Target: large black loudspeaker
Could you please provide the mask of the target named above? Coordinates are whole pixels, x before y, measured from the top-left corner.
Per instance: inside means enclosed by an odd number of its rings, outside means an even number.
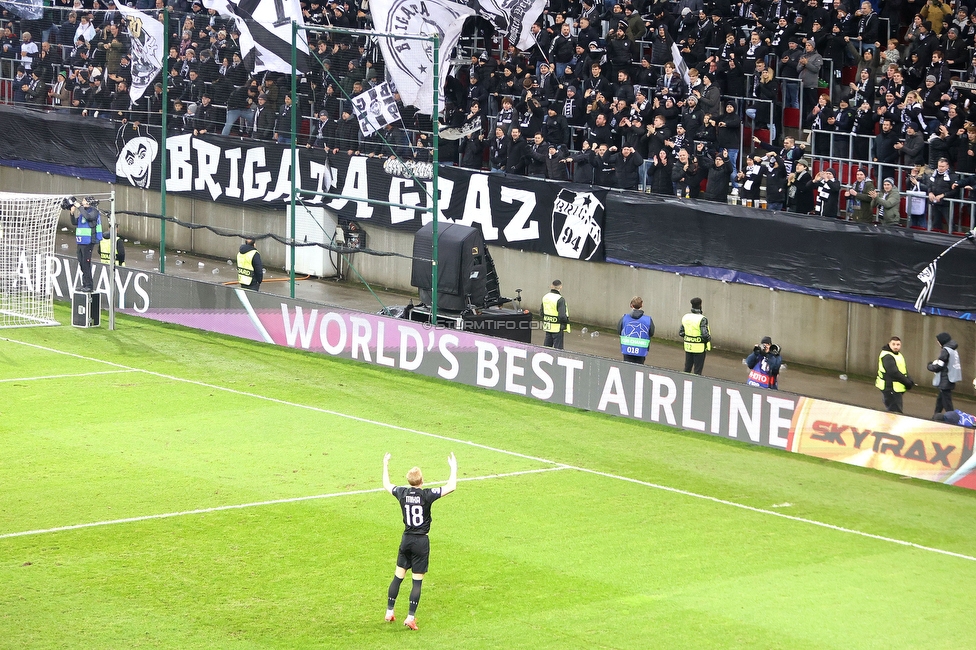
[[[438,232],[438,309],[463,312],[469,304],[481,307],[485,302],[488,265],[484,241],[480,231],[472,227],[449,223],[439,223]],[[419,289],[420,301],[427,306],[431,304],[432,276],[432,264],[428,260],[432,259],[433,243],[433,223],[422,227],[415,235],[411,276],[411,285]]]

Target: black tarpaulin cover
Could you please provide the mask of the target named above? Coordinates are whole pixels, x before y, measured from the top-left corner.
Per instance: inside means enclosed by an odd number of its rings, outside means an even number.
[[[0,141],[0,158],[7,160],[26,160],[92,168],[101,168],[114,173],[116,160],[115,139],[119,126],[111,121],[92,117],[85,117],[66,111],[43,111],[0,104],[0,127],[4,136]]]
[[[791,213],[762,211],[731,205],[625,192],[611,192],[608,196],[605,245],[607,257],[636,264],[717,267],[755,274],[810,288],[914,302],[922,286],[916,275],[958,238],[953,236],[898,228],[887,228]],[[929,305],[963,311],[976,310],[976,245],[965,242],[939,261],[936,286]]]

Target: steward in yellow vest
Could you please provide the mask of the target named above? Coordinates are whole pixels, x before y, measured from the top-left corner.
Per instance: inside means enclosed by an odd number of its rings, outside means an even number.
[[[103,239],[98,243],[101,264],[111,265],[111,228],[109,231],[103,235]],[[115,264],[118,266],[125,266],[125,250],[123,240],[116,234],[116,247]]]
[[[706,353],[711,347],[711,338],[707,319],[703,316],[701,299],[696,297],[691,300],[691,311],[683,316],[679,330],[679,336],[683,339],[685,352],[685,363],[684,372],[693,372],[698,375],[702,375]]]
[[[254,245],[255,241],[253,238],[246,238],[243,245],[240,248],[237,257],[238,280],[241,287],[249,290],[258,291],[263,279],[263,266],[260,254],[256,249]]]
[[[557,279],[552,282],[550,290],[543,298],[541,311],[545,335],[544,346],[563,350],[564,342],[564,333],[570,331],[568,308],[565,299],[561,296],[562,282]]]
[[[888,412],[903,413],[903,394],[916,385],[907,372],[907,363],[901,352],[902,343],[899,337],[891,337],[887,345],[883,347],[879,355],[876,387],[881,390],[884,404]]]

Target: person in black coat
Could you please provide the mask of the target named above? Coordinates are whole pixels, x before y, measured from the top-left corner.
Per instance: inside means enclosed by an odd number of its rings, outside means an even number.
[[[490,151],[489,156],[490,169],[493,171],[504,171],[508,161],[508,152],[510,144],[510,139],[506,136],[504,127],[498,126],[495,130],[495,136],[489,143],[489,147]]]
[[[609,155],[605,156],[605,161],[614,166],[615,186],[622,189],[636,190],[640,182],[639,171],[644,159],[631,146],[623,146],[618,154],[616,146],[609,149]]]
[[[352,114],[352,109],[346,105],[342,111],[342,118],[337,125],[336,140],[336,146],[341,150],[345,150],[350,155],[358,153],[360,148],[359,137],[360,129],[358,121]]]
[[[254,139],[270,141],[274,133],[275,114],[273,110],[268,104],[267,99],[267,95],[262,93],[258,97],[258,106],[255,114],[252,134]]]
[[[785,163],[781,157],[774,153],[770,152],[766,157],[764,168],[764,174],[766,178],[766,191],[767,209],[771,211],[783,210],[787,196],[787,172]]]
[[[480,170],[483,162],[485,146],[484,141],[484,137],[482,133],[472,133],[461,139],[459,144],[460,160],[460,166],[466,168]]]
[[[604,142],[597,146],[593,157],[594,173],[594,184],[604,187],[614,187],[615,179],[615,170],[613,164],[608,161],[608,153],[609,147]]]
[[[809,214],[815,208],[814,187],[814,181],[805,159],[802,159],[795,164],[794,172],[788,175],[789,211],[801,214]]]
[[[590,184],[594,184],[594,160],[595,154],[591,149],[588,141],[584,141],[580,152],[570,155],[563,159],[563,163],[574,163],[572,180],[577,183]]]
[[[508,137],[509,141],[508,150],[508,156],[504,171],[507,173],[520,174],[525,174],[529,146],[521,134],[521,130],[518,126],[513,126]]]
[[[531,144],[529,144],[528,151],[528,158],[526,162],[526,169],[525,173],[530,176],[541,178],[546,178],[546,158],[548,151],[548,143],[546,143],[541,133],[536,133]]]
[[[669,195],[675,195],[674,184],[671,179],[671,175],[673,164],[670,153],[667,149],[662,149],[654,156],[650,173],[651,177],[650,183],[652,192],[656,194]]]
[[[673,165],[671,178],[677,194],[684,197],[698,199],[700,192],[700,184],[705,171],[699,164],[697,157],[692,156],[688,149],[682,148],[678,153]]]
[[[706,155],[699,157],[708,171],[706,188],[702,198],[709,201],[727,202],[730,186],[730,166],[727,161],[727,150],[712,158]]]
[[[551,180],[566,181],[570,180],[569,173],[565,160],[569,154],[563,146],[558,146],[553,143],[549,143],[547,147],[547,154],[545,158],[546,173],[546,177]]]
[[[839,213],[840,183],[835,179],[833,170],[830,168],[824,168],[816,176],[814,181],[817,185],[816,211],[819,216],[837,218]]]

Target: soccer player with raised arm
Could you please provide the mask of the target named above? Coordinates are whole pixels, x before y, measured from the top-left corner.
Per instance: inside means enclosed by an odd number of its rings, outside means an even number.
[[[395,621],[394,608],[401,584],[408,569],[412,571],[412,586],[409,599],[409,610],[403,625],[413,630],[418,630],[415,615],[421,593],[422,581],[428,567],[430,546],[428,537],[431,519],[431,506],[434,501],[455,491],[457,482],[457,463],[453,452],[449,456],[450,476],[446,484],[439,488],[423,488],[423,476],[420,467],[413,467],[406,475],[409,486],[396,486],[390,482],[388,466],[392,454],[386,453],[383,462],[383,481],[384,489],[398,499],[405,528],[399,548],[394,578],[388,589],[388,605],[385,620],[389,622]]]

